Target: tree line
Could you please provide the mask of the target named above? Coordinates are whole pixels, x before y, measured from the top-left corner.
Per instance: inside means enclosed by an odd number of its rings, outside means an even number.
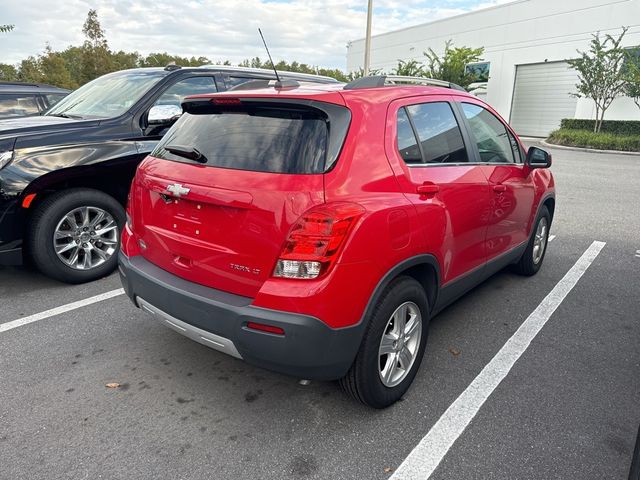
[[[37,83],[46,83],[69,89],[74,89],[106,73],[126,69],[142,67],[163,67],[171,63],[186,67],[191,67],[212,64],[231,65],[230,60],[214,61],[204,56],[184,57],[163,52],[151,53],[145,56],[137,52],[115,51],[110,48],[104,30],[100,24],[96,10],[90,9],[82,29],[85,39],[81,46],[70,46],[61,51],[54,50],[47,44],[42,54],[28,57],[15,65],[0,62],[0,81],[15,81]],[[480,60],[484,48],[473,49],[468,47],[453,48],[450,42],[446,42],[444,55],[439,56],[431,49],[423,54],[427,59],[423,65],[416,60],[406,61],[399,60],[397,66],[388,73],[406,76],[422,76],[449,81],[465,86],[482,79],[465,71],[465,65]],[[363,76],[363,69],[349,73],[337,69],[323,68],[296,61],[280,61],[274,66],[279,70],[322,75],[331,77],[344,82]],[[238,66],[271,69],[271,63],[258,57],[241,61]],[[0,33],[7,33],[14,29],[14,25],[0,25]],[[369,74],[382,74],[382,70],[373,70]]]

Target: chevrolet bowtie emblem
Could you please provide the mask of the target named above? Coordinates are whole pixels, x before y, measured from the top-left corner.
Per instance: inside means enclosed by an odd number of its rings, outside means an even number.
[[[174,196],[179,198],[183,195],[187,195],[190,191],[190,189],[182,186],[181,184],[171,184],[166,187],[167,191],[171,192]]]

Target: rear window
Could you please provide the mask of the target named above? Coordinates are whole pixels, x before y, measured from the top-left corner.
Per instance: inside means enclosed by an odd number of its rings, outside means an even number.
[[[197,163],[213,167],[276,173],[303,174],[321,173],[325,170],[329,138],[328,118],[321,110],[298,108],[276,108],[257,106],[245,106],[228,110],[194,114],[184,113],[178,122],[170,129],[152,154],[158,158],[187,163]],[[196,161],[174,152],[183,150],[195,152],[202,156]]]
[[[39,114],[39,109],[35,94],[0,94],[0,117],[26,116]]]

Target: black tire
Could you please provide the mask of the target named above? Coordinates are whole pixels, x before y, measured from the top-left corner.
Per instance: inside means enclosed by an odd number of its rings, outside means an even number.
[[[37,206],[31,217],[28,234],[29,252],[35,266],[46,275],[64,282],[74,284],[92,281],[110,274],[117,267],[117,252],[120,246],[120,237],[125,221],[125,213],[121,204],[112,197],[105,193],[97,190],[85,188],[74,188],[55,193],[48,197]],[[96,207],[108,212],[113,218],[118,226],[116,252],[103,263],[93,268],[82,270],[72,268],[59,259],[54,249],[53,238],[56,227],[61,220],[68,212],[83,206]]]
[[[414,379],[422,361],[426,344],[429,319],[429,308],[427,296],[422,286],[414,278],[403,276],[394,280],[385,290],[377,302],[369,318],[365,319],[367,326],[361,345],[353,364],[347,374],[339,382],[344,391],[357,400],[371,407],[379,409],[388,407],[400,399],[407,391]],[[421,335],[416,357],[403,380],[395,386],[389,387],[383,384],[379,371],[380,365],[379,349],[381,340],[390,318],[397,308],[405,302],[413,302],[420,311],[422,319]]]
[[[533,228],[532,233],[527,246],[519,261],[514,265],[513,270],[520,275],[529,276],[535,275],[539,270],[544,260],[548,243],[549,230],[551,225],[551,216],[546,206],[542,206],[539,213]],[[539,226],[543,219],[546,221],[546,228],[543,251],[541,256],[538,261],[534,261],[534,250],[536,234]]]

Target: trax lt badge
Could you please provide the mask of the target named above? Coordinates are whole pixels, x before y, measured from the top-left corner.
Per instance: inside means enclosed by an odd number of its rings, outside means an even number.
[[[182,186],[181,184],[171,184],[166,187],[167,190],[173,194],[173,196],[180,198],[183,195],[187,195],[190,191],[190,189]]]

